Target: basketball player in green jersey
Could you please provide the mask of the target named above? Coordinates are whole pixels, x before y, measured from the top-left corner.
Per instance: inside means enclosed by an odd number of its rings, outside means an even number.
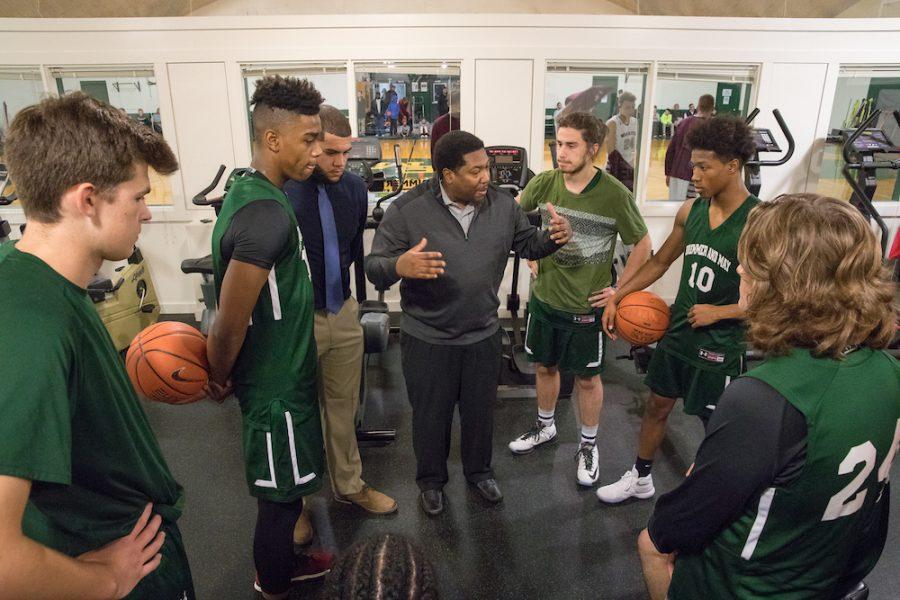
[[[611,336],[618,302],[632,292],[643,289],[659,279],[679,256],[684,256],[680,286],[672,309],[670,326],[653,354],[645,380],[651,392],[643,417],[635,465],[616,482],[599,488],[596,493],[602,502],[617,503],[631,497],[648,498],[655,493],[650,472],[654,456],[665,435],[666,421],[677,399],[683,397],[685,412],[707,421],[726,385],[742,372],[745,353],[743,311],[738,304],[739,288],[737,244],[748,214],[759,200],[749,194],[742,177],[742,166],[752,157],[754,146],[751,130],[741,119],[723,117],[706,120],[692,129],[687,140],[692,149],[693,182],[701,197],[683,203],[676,216],[673,230],[659,251],[612,297],[603,316],[603,327]]]
[[[884,351],[894,334],[893,287],[881,263],[881,251],[865,219],[848,202],[800,193],[764,203],[751,212],[739,247],[740,303],[747,316],[749,340],[767,357],[764,362],[730,385],[721,398],[696,457],[694,469],[680,487],[660,497],[648,526],[638,541],[646,583],[654,600],[707,598],[817,600],[844,598],[876,566],[888,533],[889,492],[888,479],[900,436],[900,364]]]
[[[333,556],[317,551],[293,558],[293,528],[303,509],[302,497],[318,490],[322,486],[323,448],[316,383],[317,356],[313,333],[314,312],[313,293],[294,211],[281,188],[287,180],[305,180],[312,174],[321,151],[319,109],[323,97],[308,81],[271,75],[260,80],[252,97],[254,146],[251,168],[232,183],[213,231],[212,252],[219,310],[207,343],[212,381],[226,387],[230,379],[242,411],[245,473],[251,495],[258,499],[258,514],[254,538],[255,588],[267,598],[286,598],[292,582],[324,576],[330,568]]]
[[[162,137],[109,106],[80,92],[45,100],[18,113],[9,129],[4,152],[29,224],[21,240],[0,245],[0,572],[0,598],[172,600],[195,599],[191,575],[177,522],[184,504],[183,490],[171,474],[119,356],[85,288],[104,260],[124,260],[132,254],[143,223],[152,219],[144,198],[150,191],[147,166],[166,176],[179,168],[175,157]]]

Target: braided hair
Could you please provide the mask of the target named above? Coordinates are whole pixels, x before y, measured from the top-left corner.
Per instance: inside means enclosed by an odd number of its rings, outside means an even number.
[[[334,565],[323,588],[320,596],[322,600],[435,600],[439,599],[434,570],[431,564],[418,548],[405,538],[394,534],[383,534],[352,546]]]

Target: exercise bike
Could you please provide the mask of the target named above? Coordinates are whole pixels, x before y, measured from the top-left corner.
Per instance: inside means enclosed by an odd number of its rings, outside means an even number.
[[[511,250],[510,255],[512,262],[511,288],[506,300],[506,308],[510,315],[510,328],[501,328],[503,356],[506,365],[506,369],[501,369],[497,395],[498,399],[517,399],[536,398],[535,382],[536,372],[536,364],[528,360],[525,350],[525,337],[527,330],[523,332],[523,321],[527,321],[527,300],[524,309],[518,291],[522,257],[516,252]],[[490,146],[485,148],[489,161],[491,183],[510,192],[513,196],[517,196],[526,186],[534,174],[527,166],[527,153],[524,148],[512,146]],[[560,397],[570,397],[574,386],[574,376],[566,372],[560,372]],[[537,227],[542,226],[539,210],[526,214],[531,224]]]
[[[97,275],[88,283],[87,291],[111,338],[114,346],[119,353],[127,349],[136,335],[145,328],[157,321],[160,310],[154,286],[149,271],[139,248],[135,247],[132,255],[127,258],[125,264],[114,268],[114,272],[117,276],[115,284],[110,277]],[[17,193],[8,190],[12,185],[4,165],[0,171],[3,183],[0,193],[0,206],[10,205],[17,200]],[[11,228],[8,221],[0,218],[0,244],[10,239]],[[24,232],[25,225],[21,225],[20,231]]]

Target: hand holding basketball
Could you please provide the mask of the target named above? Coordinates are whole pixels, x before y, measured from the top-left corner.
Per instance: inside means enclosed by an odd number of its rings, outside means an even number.
[[[660,297],[650,291],[638,291],[627,295],[618,302],[615,311],[615,329],[625,340],[637,346],[647,345],[660,340],[664,335],[669,324],[670,314],[669,308]]]
[[[218,383],[214,379],[210,378],[204,390],[208,398],[220,404],[233,393],[233,388],[230,380],[223,384]]]

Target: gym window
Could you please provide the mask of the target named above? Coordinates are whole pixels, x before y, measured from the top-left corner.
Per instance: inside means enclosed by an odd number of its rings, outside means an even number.
[[[40,100],[44,92],[40,68],[36,66],[0,66],[0,122],[0,190],[6,185],[8,174],[4,158],[4,142],[9,125],[19,111],[26,107],[36,103]],[[14,194],[14,184],[11,182],[3,194]],[[19,205],[17,200],[13,205]]]
[[[559,118],[572,111],[589,112],[608,125],[611,120],[624,125],[617,127],[617,140],[609,135],[595,158],[595,165],[600,168],[610,167],[613,173],[624,181],[631,173],[632,191],[640,164],[643,114],[649,64],[645,63],[619,63],[564,61],[550,61],[547,65],[545,84],[543,125],[544,131],[544,170],[556,168],[556,125]],[[623,95],[630,103],[620,105]],[[609,165],[610,155],[614,151],[613,163]],[[635,96],[632,102],[629,96]]]
[[[163,125],[160,113],[157,83],[152,65],[105,65],[103,66],[76,66],[52,67],[48,70],[55,83],[55,92],[61,95],[75,91],[81,91],[122,111],[132,119],[161,134],[163,133]],[[150,167],[149,172],[151,191],[146,198],[146,204],[153,206],[167,206],[173,203],[172,190],[170,178],[161,176]]]
[[[758,65],[726,64],[658,63],[652,110],[650,116],[653,129],[652,135],[650,161],[645,198],[649,200],[682,202],[693,190],[687,172],[679,173],[688,176],[687,180],[671,175],[668,185],[666,181],[665,160],[671,138],[679,122],[696,109],[700,96],[708,94],[715,99],[715,115],[731,114],[746,117],[754,106],[758,71]]]
[[[349,117],[348,87],[346,61],[328,61],[324,62],[255,63],[241,64],[247,110],[247,121],[251,141],[253,136],[250,101],[255,91],[256,82],[268,75],[277,75],[288,76],[309,80],[321,94],[326,104],[333,106]]]
[[[409,189],[432,176],[430,135],[436,120],[441,127],[447,120],[453,129],[459,129],[460,61],[438,60],[434,61],[378,61],[354,63],[356,99],[356,129],[358,137],[379,140],[382,161],[375,163],[371,170],[384,176],[386,193],[397,184],[393,147],[398,146],[404,173],[403,189]],[[396,93],[396,101],[392,103],[389,97]]]
[[[872,124],[871,128],[882,130],[894,146],[900,146],[900,131],[892,114],[894,110],[900,109],[900,65],[842,65],[840,69],[825,141],[817,166],[813,160],[811,177],[816,177],[815,191],[820,194],[841,199],[850,199],[851,188],[842,175],[843,161],[841,149],[845,134],[863,124],[878,109],[880,114]],[[873,201],[900,201],[900,188],[897,170],[879,169],[876,172],[877,185]]]

